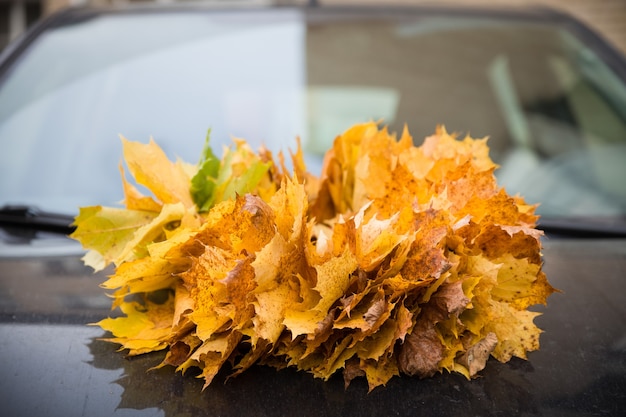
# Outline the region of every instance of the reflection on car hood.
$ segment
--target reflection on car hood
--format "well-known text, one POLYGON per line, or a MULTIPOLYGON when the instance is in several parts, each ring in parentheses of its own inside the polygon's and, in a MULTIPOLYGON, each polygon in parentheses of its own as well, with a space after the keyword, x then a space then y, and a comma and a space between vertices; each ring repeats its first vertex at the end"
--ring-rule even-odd
POLYGON ((19 416, 191 415, 241 416, 248 415, 366 416, 371 415, 412 415, 426 409, 432 415, 559 415, 620 414, 626 407, 626 296, 624 276, 626 269, 626 239, 586 240, 546 239, 544 251, 545 269, 551 283, 562 291, 549 299, 548 306, 536 308, 544 314, 535 320, 543 331, 540 350, 529 354, 528 361, 513 360, 503 365, 491 359, 479 379, 469 381, 456 374, 441 374, 429 379, 398 377, 368 394, 366 381, 355 380, 346 391, 339 375, 325 382, 291 369, 280 371, 256 365, 237 378, 227 379, 225 373, 203 392, 201 381, 188 374, 184 376, 170 368, 145 371, 160 362, 162 354, 156 353, 128 359, 112 344, 99 340, 105 333, 98 328, 84 325, 107 315, 109 302, 98 285, 107 274, 94 275, 76 256, 10 260, 0 258, 0 303, 2 322, 0 326, 0 354, 3 359, 3 376, 0 380, 0 400, 6 415, 19 416))
POLYGON ((80 255, 75 255, 76 247, 71 247, 70 254, 42 256, 37 249, 26 249, 27 256, 13 258, 6 256, 5 247, 0 246, 0 318, 4 322, 13 322, 73 324, 83 324, 98 320, 110 313, 111 300, 99 286, 112 271, 108 270, 94 275, 93 270, 82 263, 80 255), (28 255, 29 250, 39 254, 36 258, 28 255))
MULTIPOLYGON (((68 240, 65 236, 52 233, 50 237, 43 239, 39 238, 33 239, 26 239, 22 241, 14 242, 6 239, 0 238, 0 253, 0 258, 22 258, 27 257, 32 258, 43 257, 47 258, 52 257, 65 257, 69 255, 81 256, 86 252, 77 241, 68 240)), ((0 237, 2 234, 0 228, 0 237)))

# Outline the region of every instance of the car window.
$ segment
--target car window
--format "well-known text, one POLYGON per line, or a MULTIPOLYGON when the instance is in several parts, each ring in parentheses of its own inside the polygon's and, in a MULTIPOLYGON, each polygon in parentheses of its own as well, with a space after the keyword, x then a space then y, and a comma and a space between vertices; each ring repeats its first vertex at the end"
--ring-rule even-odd
POLYGON ((591 216, 618 216, 626 214, 626 165, 626 85, 589 47, 558 26, 470 17, 413 17, 308 19, 296 10, 267 13, 181 13, 173 17, 156 14, 105 15, 52 29, 39 38, 4 76, 0 89, 0 146, 11 151, 0 153, 0 203, 26 203, 64 212, 75 212, 80 205, 113 204, 122 199, 118 168, 122 150, 118 135, 145 143, 151 135, 171 157, 196 162, 208 129, 217 152, 234 137, 246 138, 255 148, 264 145, 275 151, 293 149, 300 135, 311 171, 319 172, 322 156, 336 135, 354 123, 377 120, 400 134, 406 123, 417 145, 440 124, 461 136, 488 137, 493 159, 502 167, 495 173, 510 194, 520 193, 531 203, 541 203, 538 212, 552 217, 591 216))
POLYGON ((281 19, 251 22, 241 16, 237 22, 204 16, 184 15, 169 17, 151 16, 107 16, 46 32, 10 73, 0 90, 0 140, 4 149, 11 149, 0 157, 3 173, 0 185, 2 200, 40 205, 52 210, 73 211, 79 205, 112 204, 122 198, 117 167, 121 157, 120 133, 131 140, 146 142, 151 135, 161 145, 172 159, 179 157, 194 164, 199 156, 207 130, 211 129, 217 149, 230 141, 231 135, 245 137, 256 147, 265 141, 284 136, 294 137, 300 129, 298 114, 290 111, 289 101, 294 101, 303 84, 301 36, 302 24, 281 19), (163 25, 169 28, 164 37, 163 25))
MULTIPOLYGON (((320 25, 309 30, 308 45, 315 59, 308 59, 309 83, 322 85, 335 94, 344 89, 342 108, 351 109, 348 85, 374 86, 387 92, 391 118, 382 110, 372 114, 383 118, 397 132, 407 123, 417 142, 432 132, 436 124, 444 124, 449 131, 480 137, 489 136, 492 157, 502 166, 495 174, 511 194, 519 193, 533 203, 541 203, 538 212, 555 217, 588 216, 620 216, 626 210, 626 187, 621 179, 626 176, 626 169, 621 161, 626 158, 626 85, 584 45, 567 32, 546 25, 463 19, 434 19, 426 22, 420 21, 387 25, 371 24, 365 35, 362 22, 345 25, 320 25)), ((327 117, 318 117, 336 130, 342 125, 335 120, 341 112, 336 106, 326 106, 327 117)), ((386 102, 372 97, 380 107, 386 102)))

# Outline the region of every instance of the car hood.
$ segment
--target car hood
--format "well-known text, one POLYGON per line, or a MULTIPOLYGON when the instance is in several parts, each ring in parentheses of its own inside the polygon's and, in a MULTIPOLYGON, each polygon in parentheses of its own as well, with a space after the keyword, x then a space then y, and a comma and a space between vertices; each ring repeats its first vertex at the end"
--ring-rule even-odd
POLYGON ((302 372, 255 366, 235 378, 228 378, 226 371, 203 391, 201 380, 175 372, 170 367, 146 371, 161 362, 163 354, 155 353, 129 359, 113 344, 100 340, 106 334, 99 327, 87 325, 110 314, 110 301, 99 286, 109 271, 95 275, 75 256, 0 258, 0 356, 3 362, 0 383, 0 399, 5 414, 13 416, 206 415, 234 416, 249 415, 292 415, 329 416, 412 415, 426 409, 429 415, 500 415, 504 414, 559 415, 618 414, 626 408, 626 239, 599 240, 545 239, 543 254, 545 271, 551 284, 560 290, 549 298, 548 305, 534 309, 543 313, 535 321, 543 331, 540 350, 529 353, 528 360, 514 359, 504 365, 491 358, 480 378, 470 381, 457 374, 440 374, 428 379, 398 377, 368 393, 366 381, 355 380, 346 391, 341 376, 322 381, 302 372))

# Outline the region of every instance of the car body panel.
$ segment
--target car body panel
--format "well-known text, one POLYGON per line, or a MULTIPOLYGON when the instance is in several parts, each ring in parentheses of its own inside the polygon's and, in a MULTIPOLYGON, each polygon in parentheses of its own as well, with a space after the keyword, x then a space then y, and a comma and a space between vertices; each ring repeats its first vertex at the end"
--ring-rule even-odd
POLYGON ((1 279, 0 355, 3 359, 0 398, 4 411, 13 416, 49 416, 166 415, 273 416, 296 415, 321 416, 427 415, 432 416, 521 415, 570 416, 599 415, 618 415, 626 408, 626 296, 624 290, 626 271, 626 239, 593 240, 546 239, 544 249, 545 271, 553 285, 561 291, 549 297, 548 306, 535 308, 542 313, 535 321, 542 330, 540 350, 529 353, 528 360, 514 359, 503 365, 492 358, 476 380, 466 380, 462 375, 443 373, 427 379, 398 377, 369 393, 365 380, 356 380, 345 390, 340 374, 326 381, 292 369, 280 370, 256 365, 238 377, 228 379, 226 369, 202 392, 202 380, 175 372, 171 367, 148 371, 162 360, 160 352, 127 359, 113 344, 100 340, 105 334, 102 329, 84 324, 99 318, 105 311, 98 284, 103 278, 102 274, 94 276, 76 257, 32 260, 0 260, 0 271, 13 270, 12 280, 1 279), (51 269, 53 264, 61 274, 45 274, 50 284, 30 287, 28 300, 19 300, 20 285, 41 279, 42 271, 51 269), (77 291, 85 294, 84 300, 97 300, 89 306, 74 304, 77 291), (58 299, 59 307, 43 307, 58 299))

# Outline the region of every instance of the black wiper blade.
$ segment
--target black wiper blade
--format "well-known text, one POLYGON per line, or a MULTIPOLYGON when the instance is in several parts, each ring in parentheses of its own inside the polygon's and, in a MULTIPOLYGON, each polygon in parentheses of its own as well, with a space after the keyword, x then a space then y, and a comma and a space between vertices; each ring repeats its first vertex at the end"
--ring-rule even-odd
POLYGON ((557 235, 582 238, 626 238, 626 221, 623 219, 604 220, 580 218, 574 219, 541 218, 538 223, 537 228, 543 230, 550 235, 557 235))
POLYGON ((75 230, 75 226, 73 226, 74 216, 66 214, 54 213, 41 210, 36 207, 25 205, 6 205, 0 208, 0 226, 25 228, 66 234, 70 234, 75 230))

